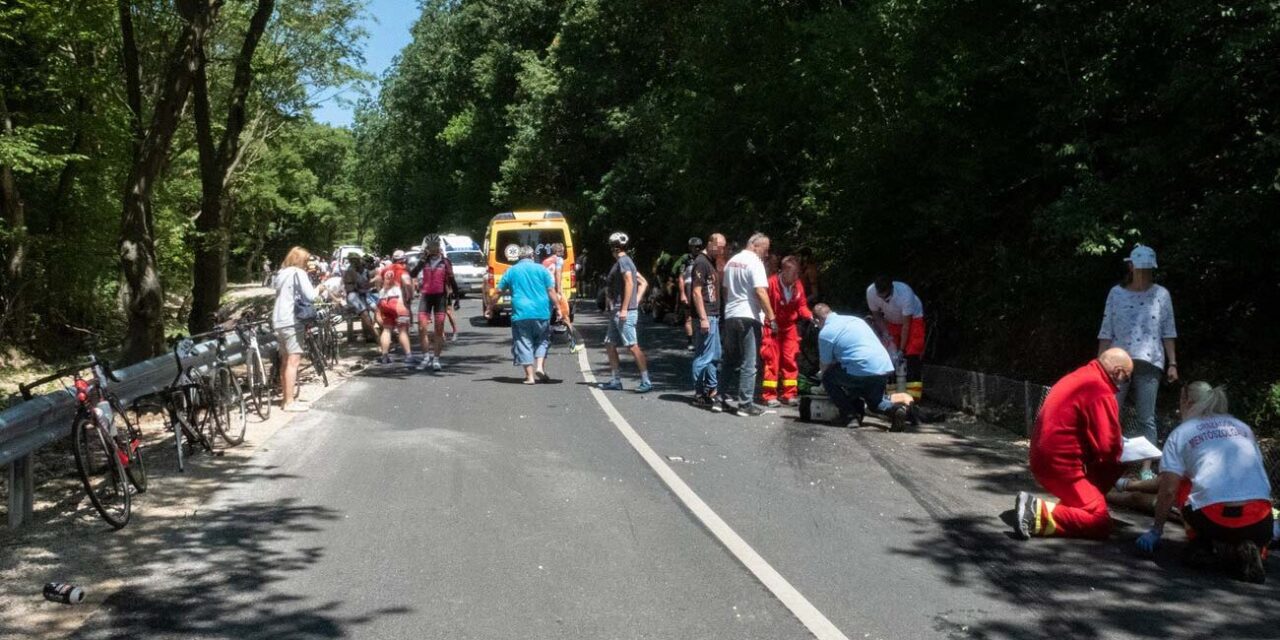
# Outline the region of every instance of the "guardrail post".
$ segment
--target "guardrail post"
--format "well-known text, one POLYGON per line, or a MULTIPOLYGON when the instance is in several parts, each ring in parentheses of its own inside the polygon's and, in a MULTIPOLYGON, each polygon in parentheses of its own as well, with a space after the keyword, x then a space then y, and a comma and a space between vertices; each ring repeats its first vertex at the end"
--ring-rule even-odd
POLYGON ((17 529, 32 518, 33 510, 34 476, 32 456, 27 455, 13 461, 8 466, 8 525, 11 530, 17 529))

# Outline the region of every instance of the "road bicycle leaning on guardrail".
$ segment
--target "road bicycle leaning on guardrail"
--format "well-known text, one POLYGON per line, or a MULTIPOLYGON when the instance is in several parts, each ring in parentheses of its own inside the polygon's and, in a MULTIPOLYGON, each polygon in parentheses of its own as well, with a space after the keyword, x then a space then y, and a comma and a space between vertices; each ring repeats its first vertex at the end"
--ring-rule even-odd
POLYGON ((259 331, 270 321, 262 320, 254 320, 252 314, 248 314, 236 324, 235 329, 244 347, 246 370, 245 385, 249 391, 248 395, 254 405, 254 410, 263 421, 270 417, 273 382, 269 379, 258 341, 259 331))
POLYGON ((89 362, 64 369, 36 381, 20 386, 21 395, 27 400, 32 399, 32 390, 47 383, 72 378, 72 386, 64 388, 74 396, 79 406, 71 425, 74 456, 79 474, 86 492, 95 509, 113 528, 120 529, 127 525, 131 514, 131 498, 130 483, 140 493, 147 490, 147 474, 142 452, 140 432, 135 422, 130 422, 119 400, 110 390, 110 384, 119 382, 106 361, 91 352, 89 362), (87 369, 89 377, 82 376, 87 369))
POLYGON ((136 423, 143 414, 159 411, 164 414, 166 430, 173 432, 178 471, 185 472, 185 459, 195 452, 197 446, 215 455, 221 453, 215 451, 211 441, 213 413, 204 408, 205 385, 193 367, 183 367, 183 358, 190 358, 196 344, 189 338, 180 337, 172 341, 177 373, 173 381, 164 389, 138 398, 133 404, 136 423))
POLYGON ((214 415, 214 424, 218 433, 229 446, 240 445, 244 440, 247 421, 247 414, 244 397, 240 383, 231 366, 228 353, 228 337, 233 329, 219 327, 205 335, 215 338, 215 359, 207 378, 208 393, 205 399, 210 410, 214 415))

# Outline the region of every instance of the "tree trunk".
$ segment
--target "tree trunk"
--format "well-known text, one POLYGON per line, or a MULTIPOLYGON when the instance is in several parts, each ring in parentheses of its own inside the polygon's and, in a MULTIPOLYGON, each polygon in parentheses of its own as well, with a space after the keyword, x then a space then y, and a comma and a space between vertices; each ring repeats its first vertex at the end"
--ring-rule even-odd
MULTIPOLYGON (((209 7, 206 1, 182 0, 176 4, 186 22, 170 56, 170 64, 158 88, 158 94, 149 127, 135 141, 135 156, 125 185, 119 247, 122 273, 125 285, 124 300, 128 324, 123 355, 126 364, 153 357, 164 348, 163 286, 159 276, 154 237, 154 217, 151 198, 155 182, 166 163, 169 150, 190 92, 193 75, 198 66, 197 33, 206 30, 209 18, 209 7)), ((135 122, 142 122, 140 95, 140 69, 128 67, 128 61, 138 64, 136 40, 124 38, 125 77, 135 122)), ((131 12, 121 3, 122 34, 133 34, 131 12)))
POLYGON ((210 330, 226 286, 229 229, 227 223, 225 189, 241 155, 241 137, 246 124, 246 104, 253 81, 252 62, 259 43, 274 10, 274 0, 258 0, 257 7, 252 17, 236 62, 225 127, 220 143, 214 149, 203 38, 196 48, 200 51, 200 64, 195 77, 195 114, 202 186, 201 212, 196 221, 196 235, 191 314, 188 319, 188 326, 192 334, 210 330))
MULTIPOLYGON (((22 315, 19 300, 25 265, 27 244, 27 234, 24 204, 20 196, 12 167, 0 164, 0 212, 9 231, 12 235, 4 249, 5 262, 2 282, 0 289, 0 333, 4 333, 10 321, 22 315)), ((13 134, 14 127, 7 105, 6 97, 0 92, 0 135, 8 136, 13 134)))

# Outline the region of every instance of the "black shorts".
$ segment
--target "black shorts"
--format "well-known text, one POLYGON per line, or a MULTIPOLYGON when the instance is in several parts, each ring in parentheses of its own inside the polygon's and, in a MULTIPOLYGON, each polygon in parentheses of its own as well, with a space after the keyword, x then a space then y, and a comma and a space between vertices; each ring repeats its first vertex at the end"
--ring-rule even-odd
POLYGON ((429 316, 433 315, 438 316, 443 316, 446 312, 448 301, 446 294, 425 294, 421 296, 419 306, 419 314, 429 316))
POLYGON ((1226 526, 1211 519, 1199 510, 1187 509, 1184 514, 1184 518, 1187 524, 1194 530, 1196 538, 1208 541, 1218 541, 1232 543, 1237 543, 1249 540, 1254 541, 1261 549, 1265 549, 1272 539, 1273 533, 1273 514, 1268 514, 1260 520, 1236 527, 1226 526))

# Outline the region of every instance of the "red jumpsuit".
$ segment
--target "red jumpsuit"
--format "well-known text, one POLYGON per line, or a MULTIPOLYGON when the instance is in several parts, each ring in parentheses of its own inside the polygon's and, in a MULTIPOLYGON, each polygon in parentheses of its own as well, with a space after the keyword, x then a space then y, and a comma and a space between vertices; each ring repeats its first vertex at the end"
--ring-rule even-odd
POLYGON ((789 300, 784 299, 784 288, 779 276, 775 274, 769 278, 769 299, 777 321, 778 331, 774 334, 766 324, 763 331, 761 354, 763 365, 762 397, 767 402, 771 400, 787 400, 798 396, 798 367, 796 361, 800 346, 800 338, 796 322, 801 318, 812 320, 813 316, 809 309, 803 284, 798 278, 792 286, 789 300))
POLYGON ((1095 360, 1062 378, 1051 389, 1037 418, 1031 441, 1030 468, 1037 481, 1061 501, 1056 505, 1046 502, 1041 514, 1044 525, 1043 535, 1104 539, 1109 535, 1112 527, 1104 495, 1122 474, 1120 461, 1122 442, 1115 386, 1101 364, 1095 360))

